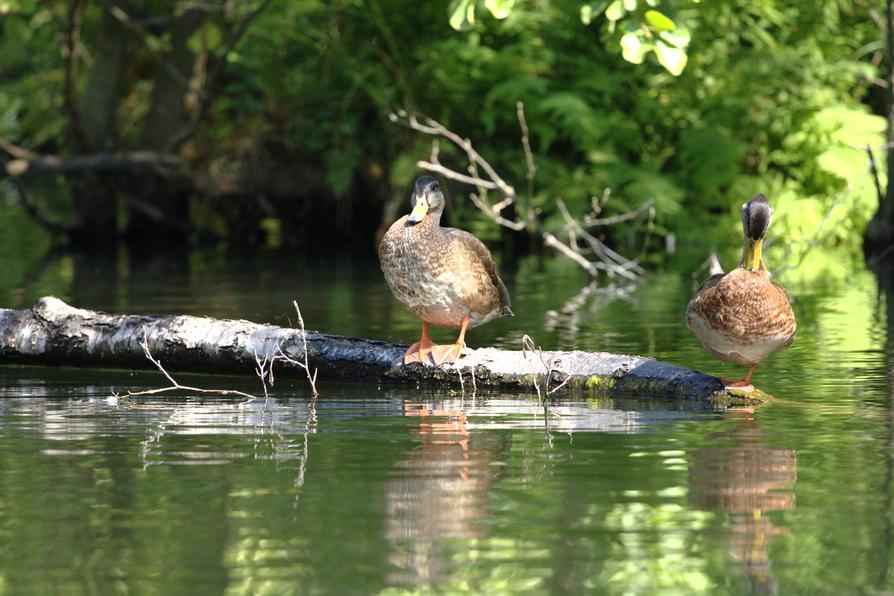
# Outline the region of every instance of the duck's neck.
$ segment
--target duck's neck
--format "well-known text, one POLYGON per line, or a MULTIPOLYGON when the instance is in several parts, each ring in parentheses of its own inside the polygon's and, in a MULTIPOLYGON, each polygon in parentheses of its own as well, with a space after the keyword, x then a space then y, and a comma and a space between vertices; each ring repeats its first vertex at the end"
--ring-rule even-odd
POLYGON ((762 245, 763 239, 753 240, 746 235, 743 244, 743 251, 742 258, 740 262, 740 267, 747 270, 754 271, 766 271, 762 258, 762 245))
POLYGON ((405 229, 406 229, 408 233, 419 234, 425 233, 436 230, 440 227, 440 219, 442 214, 442 210, 437 212, 429 212, 422 220, 417 223, 407 225, 405 229))
POLYGON ((443 210, 438 211, 431 211, 426 215, 422 221, 417 224, 419 226, 424 226, 424 229, 431 230, 436 229, 440 227, 440 222, 443 210))

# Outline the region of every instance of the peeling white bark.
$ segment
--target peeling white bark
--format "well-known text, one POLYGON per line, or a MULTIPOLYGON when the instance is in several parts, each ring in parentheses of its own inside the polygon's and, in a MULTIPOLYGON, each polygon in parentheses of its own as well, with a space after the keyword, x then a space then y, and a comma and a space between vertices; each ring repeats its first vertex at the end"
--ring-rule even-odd
MULTIPOLYGON (((256 357, 269 359, 280 353, 303 363, 304 353, 301 331, 239 320, 223 320, 190 316, 115 315, 75 308, 56 298, 44 297, 30 310, 0 309, 0 364, 71 365, 97 367, 151 368, 139 343, 145 336, 151 353, 164 363, 169 372, 246 372, 254 370, 256 357)), ((582 392, 705 401, 720 405, 761 403, 765 396, 759 392, 749 395, 728 393, 716 378, 686 368, 636 356, 570 351, 521 352, 491 348, 467 349, 456 364, 440 367, 401 364, 406 347, 370 339, 343 337, 308 330, 307 343, 311 368, 319 368, 320 379, 343 378, 370 381, 402 381, 460 385, 461 374, 466 390, 471 390, 473 374, 475 387, 495 386, 535 392, 535 382, 542 393, 560 387, 555 393, 582 392)), ((278 374, 306 375, 300 367, 281 361, 277 365, 278 374)))

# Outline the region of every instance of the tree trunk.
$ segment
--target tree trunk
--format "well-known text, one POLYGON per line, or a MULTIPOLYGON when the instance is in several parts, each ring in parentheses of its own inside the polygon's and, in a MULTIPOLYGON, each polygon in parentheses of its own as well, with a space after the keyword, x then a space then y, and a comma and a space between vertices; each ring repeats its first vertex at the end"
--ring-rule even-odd
MULTIPOLYGON (((526 392, 585 393, 680 399, 711 403, 721 407, 733 404, 755 405, 763 402, 767 397, 757 390, 747 393, 725 390, 719 379, 682 367, 635 356, 580 352, 524 352, 493 349, 466 349, 457 365, 431 366, 401 364, 406 347, 375 340, 337 336, 308 330, 306 336, 310 368, 317 368, 322 382, 318 387, 325 394, 325 379, 342 378, 377 382, 396 381, 462 387, 468 392, 487 386, 526 392)), ((302 331, 242 321, 185 316, 163 316, 113 315, 74 308, 53 297, 42 298, 31 310, 0 309, 0 363, 71 365, 99 367, 152 368, 141 347, 144 337, 153 356, 162 361, 169 372, 248 372, 254 370, 256 358, 271 358, 282 354, 302 363, 304 356, 302 331)), ((281 360, 276 365, 277 375, 306 375, 300 367, 281 360)))
MULTIPOLYGON (((190 87, 194 73, 196 57, 189 45, 189 40, 199 29, 204 22, 205 11, 191 8, 176 18, 170 29, 170 49, 157 65, 147 114, 144 121, 141 142, 143 148, 161 153, 167 153, 174 149, 173 142, 189 123, 186 107, 186 99, 192 91, 190 87)), ((190 218, 190 190, 182 185, 172 184, 171 180, 148 173, 137 185, 141 202, 149 204, 164 217, 153 216, 150 210, 131 207, 128 212, 127 240, 134 244, 149 244, 168 247, 185 244, 188 239, 186 232, 190 218), (172 227, 171 221, 182 225, 172 227)))
MULTIPOLYGON (((93 64, 80 100, 79 112, 83 120, 81 124, 90 151, 104 151, 114 148, 117 140, 116 119, 118 101, 124 89, 125 69, 129 61, 131 46, 131 35, 106 7, 103 12, 93 51, 93 64)), ((98 173, 91 173, 81 177, 73 177, 72 189, 75 226, 72 242, 86 249, 100 252, 111 249, 117 241, 117 202, 113 184, 108 181, 109 175, 98 173)))
POLYGON ((894 243, 894 175, 894 108, 894 38, 894 0, 886 0, 886 45, 885 78, 887 82, 886 99, 886 115, 887 119, 886 142, 887 186, 884 198, 880 196, 878 210, 868 225, 864 237, 864 254, 870 258, 888 250, 894 243))

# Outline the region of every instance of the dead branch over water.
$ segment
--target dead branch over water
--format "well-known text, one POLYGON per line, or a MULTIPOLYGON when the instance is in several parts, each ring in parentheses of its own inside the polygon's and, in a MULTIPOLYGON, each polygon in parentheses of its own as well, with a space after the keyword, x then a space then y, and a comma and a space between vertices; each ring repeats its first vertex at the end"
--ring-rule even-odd
POLYGON ((651 231, 655 214, 653 201, 649 201, 631 211, 609 217, 599 217, 610 196, 608 189, 601 198, 591 197, 591 211, 575 218, 560 198, 555 201, 565 221, 560 230, 546 231, 533 206, 534 183, 537 170, 530 144, 529 131, 522 102, 517 102, 517 114, 525 160, 527 192, 525 196, 520 195, 473 146, 470 139, 463 137, 432 118, 418 116, 402 110, 389 115, 391 120, 405 125, 412 129, 435 138, 429 159, 417 162, 417 166, 435 174, 476 187, 469 196, 472 203, 498 225, 516 231, 528 229, 537 232, 544 244, 579 265, 596 281, 602 272, 612 279, 635 280, 646 273, 637 260, 624 257, 607 246, 592 233, 592 228, 611 225, 647 216, 646 230, 647 236, 651 231), (464 173, 440 163, 440 139, 451 143, 465 154, 467 165, 464 173), (492 192, 498 195, 495 201, 490 198, 492 192))
POLYGON ((244 374, 256 370, 265 389, 272 376, 270 368, 275 361, 279 376, 307 377, 315 394, 318 372, 319 380, 346 379, 369 382, 404 382, 459 388, 459 375, 471 377, 476 389, 487 387, 529 393, 546 386, 548 394, 589 393, 683 399, 724 405, 762 402, 761 395, 746 397, 727 393, 718 379, 683 367, 635 356, 575 351, 546 351, 528 352, 490 348, 467 349, 457 364, 438 368, 418 364, 403 366, 405 346, 369 339, 347 337, 236 320, 224 320, 191 316, 116 315, 75 308, 56 298, 45 297, 29 310, 0 309, 0 364, 63 365, 143 369, 157 366, 146 357, 164 363, 169 380, 181 372, 244 374))

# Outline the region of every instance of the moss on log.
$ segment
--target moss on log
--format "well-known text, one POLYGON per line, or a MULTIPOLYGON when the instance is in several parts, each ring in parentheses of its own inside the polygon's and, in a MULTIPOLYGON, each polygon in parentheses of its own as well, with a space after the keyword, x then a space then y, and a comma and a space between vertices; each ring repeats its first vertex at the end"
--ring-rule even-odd
MULTIPOLYGON (((144 337, 152 354, 163 362, 170 372, 243 373, 254 369, 256 357, 274 358, 278 353, 303 362, 304 344, 301 330, 243 321, 190 316, 115 315, 75 308, 56 298, 44 297, 28 310, 0 309, 0 364, 63 365, 98 367, 152 368, 141 347, 144 337)), ((726 391, 719 379, 682 367, 643 357, 578 351, 514 351, 491 348, 467 349, 457 364, 437 367, 401 364, 406 347, 376 340, 338 336, 314 331, 305 332, 310 366, 319 370, 319 382, 331 378, 460 386, 460 377, 465 388, 496 387, 563 394, 629 395, 710 402, 718 406, 751 405, 763 402, 768 397, 757 391, 749 393, 726 391)), ((277 363, 277 374, 305 375, 302 369, 283 361, 277 363)))

